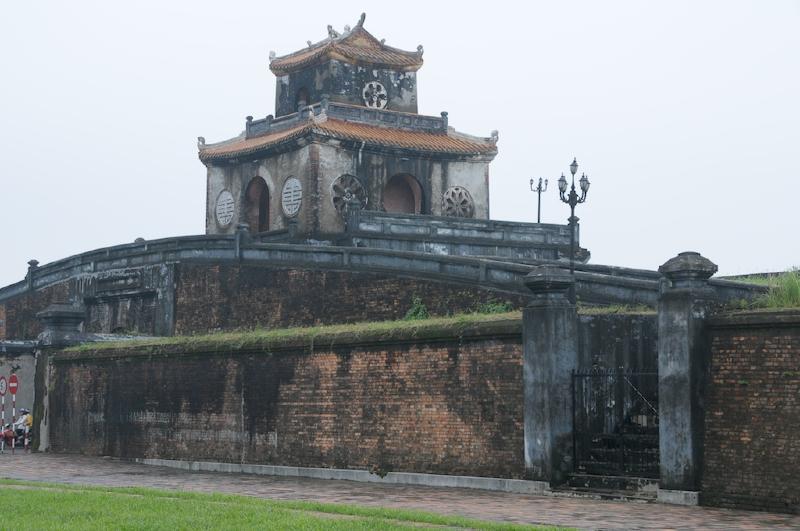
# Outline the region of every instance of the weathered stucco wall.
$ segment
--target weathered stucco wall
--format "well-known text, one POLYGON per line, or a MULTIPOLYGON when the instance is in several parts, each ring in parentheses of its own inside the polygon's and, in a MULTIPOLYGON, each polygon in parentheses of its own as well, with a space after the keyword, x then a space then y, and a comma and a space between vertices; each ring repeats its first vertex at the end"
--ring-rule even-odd
MULTIPOLYGON (((286 228, 288 219, 282 209, 280 198, 286 178, 295 177, 302 183, 302 202, 297 216, 298 228, 301 234, 323 234, 338 233, 344 231, 344 219, 334 207, 332 192, 334 181, 344 174, 357 176, 367 193, 366 209, 379 211, 384 209, 383 198, 385 187, 391 178, 398 175, 412 175, 419 184, 422 192, 420 213, 442 215, 442 194, 451 186, 461 186, 468 190, 474 202, 474 219, 489 219, 488 159, 476 158, 472 160, 453 160, 406 153, 377 152, 366 149, 357 142, 345 143, 331 140, 327 142, 296 146, 290 151, 254 161, 225 164, 208 164, 207 172, 206 234, 233 234, 237 224, 246 222, 246 188, 254 177, 263 177, 269 191, 269 231, 286 228), (227 190, 233 195, 235 204, 233 221, 222 227, 215 216, 217 199, 223 190, 227 190)), ((251 227, 251 231, 256 232, 258 227, 251 227)))
POLYGON ((276 77, 276 116, 280 117, 297 111, 298 93, 301 89, 306 89, 308 96, 307 104, 319 103, 325 94, 333 101, 359 105, 364 105, 362 91, 366 83, 377 80, 386 88, 388 99, 386 110, 417 113, 417 97, 416 72, 405 72, 354 65, 335 60, 331 61, 290 74, 276 77))
POLYGON ((522 411, 522 363, 520 322, 516 321, 422 337, 329 339, 244 350, 232 346, 212 353, 200 350, 190 353, 175 347, 155 353, 149 350, 62 354, 54 359, 51 408, 51 441, 53 451, 115 456, 225 461, 283 465, 405 471, 518 478, 523 474, 522 411))
POLYGON ((710 505, 800 513, 800 382, 800 311, 770 312, 734 315, 715 319, 711 323, 711 372, 706 420, 702 503, 710 505))
MULTIPOLYGON (((25 345, 18 343, 5 343, 0 340, 0 375, 8 379, 12 374, 16 374, 19 381, 19 387, 16 397, 16 403, 17 413, 21 407, 33 410, 35 392, 34 387, 34 379, 36 367, 36 358, 33 344, 25 345)), ((12 409, 12 400, 9 392, 5 397, 5 416, 6 422, 11 422, 12 409)))
MULTIPOLYGON (((303 204, 297 218, 299 228, 304 231, 310 229, 313 210, 316 185, 310 165, 310 154, 308 146, 299 146, 296 150, 274 155, 266 159, 222 165, 208 164, 207 171, 206 234, 233 234, 238 223, 246 223, 246 193, 248 185, 254 177, 263 177, 269 191, 269 230, 285 229, 287 218, 282 210, 280 197, 285 181, 292 176, 300 180, 303 187, 303 204), (233 195, 235 204, 233 220, 226 226, 220 226, 215 215, 217 199, 223 190, 227 190, 233 195)), ((254 233, 259 227, 250 227, 254 233)))

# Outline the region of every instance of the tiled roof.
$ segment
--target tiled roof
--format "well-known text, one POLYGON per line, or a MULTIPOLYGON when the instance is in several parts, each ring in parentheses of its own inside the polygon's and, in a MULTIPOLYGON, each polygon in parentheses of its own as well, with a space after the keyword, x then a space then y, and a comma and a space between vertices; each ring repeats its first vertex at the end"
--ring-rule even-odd
POLYGON ((251 155, 303 136, 311 134, 343 140, 362 142, 366 145, 417 150, 429 153, 464 155, 494 155, 498 152, 494 141, 460 134, 451 130, 446 134, 404 130, 317 117, 295 126, 256 137, 235 139, 226 143, 201 147, 199 156, 202 161, 210 161, 251 155))
POLYGON ((337 59, 356 64, 367 64, 371 66, 381 66, 397 69, 415 71, 423 65, 421 46, 416 52, 405 51, 385 45, 364 29, 363 17, 352 30, 342 35, 337 34, 329 28, 330 38, 312 45, 307 48, 284 56, 271 59, 270 64, 271 71, 277 75, 287 74, 310 65, 332 59, 337 59))

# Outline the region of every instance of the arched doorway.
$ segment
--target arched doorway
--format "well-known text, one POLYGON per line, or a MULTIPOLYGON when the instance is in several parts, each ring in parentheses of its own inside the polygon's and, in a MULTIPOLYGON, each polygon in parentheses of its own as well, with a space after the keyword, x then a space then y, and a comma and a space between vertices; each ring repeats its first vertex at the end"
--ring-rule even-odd
POLYGON ((245 220, 249 224, 251 232, 261 232, 269 230, 269 190, 264 179, 260 177, 255 177, 249 183, 246 190, 245 199, 245 220))
POLYGON ((384 189, 383 200, 384 210, 389 213, 400 213, 417 214, 421 213, 422 205, 422 189, 418 181, 412 175, 406 174, 399 174, 392 177, 387 183, 384 189))
POLYGON ((308 90, 304 86, 297 91, 295 99, 295 110, 299 110, 305 107, 310 104, 310 99, 308 90))

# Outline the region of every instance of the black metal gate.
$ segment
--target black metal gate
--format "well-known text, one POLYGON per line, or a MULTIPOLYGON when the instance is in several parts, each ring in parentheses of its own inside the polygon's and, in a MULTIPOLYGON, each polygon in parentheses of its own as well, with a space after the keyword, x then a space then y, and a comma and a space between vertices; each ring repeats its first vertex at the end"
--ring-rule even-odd
POLYGON ((586 371, 573 371, 573 460, 576 473, 588 474, 658 478, 659 474, 658 404, 658 377, 656 372, 637 372, 620 369, 608 370, 593 369, 586 371))

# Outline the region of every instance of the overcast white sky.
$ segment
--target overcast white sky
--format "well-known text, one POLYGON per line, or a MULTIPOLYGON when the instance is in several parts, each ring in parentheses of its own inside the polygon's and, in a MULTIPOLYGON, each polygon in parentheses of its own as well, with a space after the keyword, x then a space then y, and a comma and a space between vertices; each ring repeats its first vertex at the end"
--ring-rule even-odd
POLYGON ((800 1, 524 2, 306 2, 180 1, 98 2, 76 1, 5 2, 0 27, 0 286, 23 279, 29 258, 45 263, 102 246, 204 231, 205 170, 196 155, 196 136, 215 142, 240 133, 246 115, 263 116, 274 112, 274 77, 267 69, 269 49, 285 55, 325 36, 328 23, 340 30, 367 11, 366 29, 390 45, 411 50, 423 43, 425 64, 419 74, 420 113, 450 112, 450 124, 465 133, 486 136, 494 129, 500 130, 499 154, 491 168, 491 212, 494 219, 535 221, 535 195, 527 188, 530 177, 549 177, 552 186, 543 198, 543 222, 565 222, 569 209, 558 201, 555 181, 575 155, 593 183, 586 204, 578 207, 583 245, 592 251, 592 262, 653 269, 681 250, 698 250, 720 265, 720 274, 777 270, 800 264, 797 238, 800 183, 800 1))

